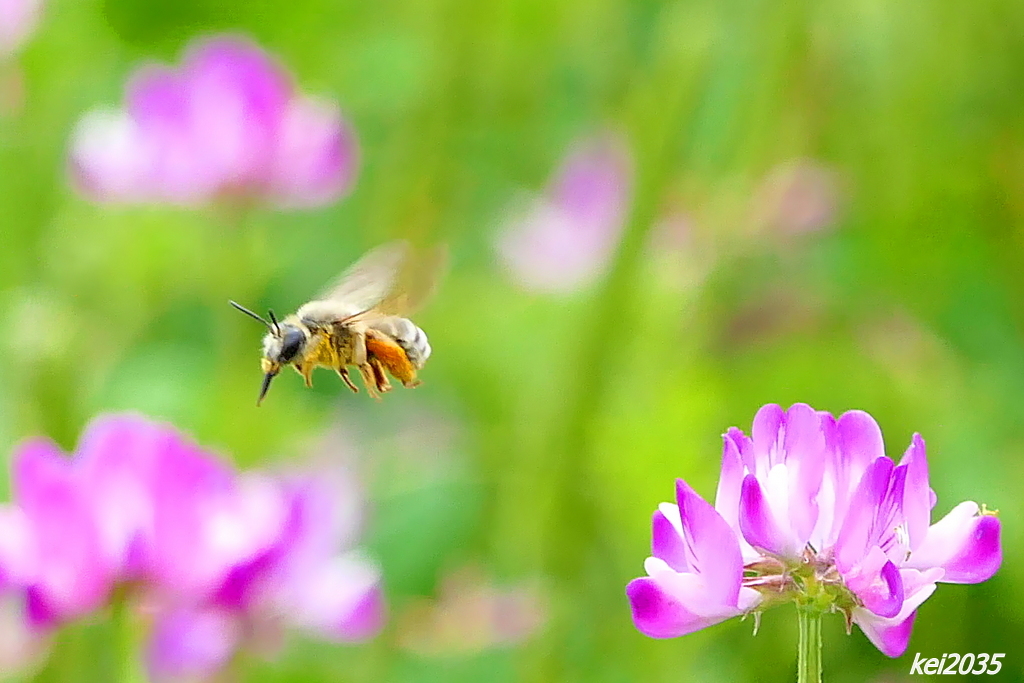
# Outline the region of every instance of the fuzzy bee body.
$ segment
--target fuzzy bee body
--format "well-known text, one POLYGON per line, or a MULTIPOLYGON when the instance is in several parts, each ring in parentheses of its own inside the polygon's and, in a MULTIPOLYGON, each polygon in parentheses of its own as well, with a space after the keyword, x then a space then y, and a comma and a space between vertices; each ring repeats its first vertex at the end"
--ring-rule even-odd
POLYGON ((409 319, 395 316, 377 321, 371 326, 372 330, 378 331, 390 337, 403 349, 409 361, 417 371, 421 369, 432 352, 426 333, 409 319))
POLYGON ((359 391, 348 374, 348 366, 357 367, 369 394, 375 397, 391 389, 388 373, 407 387, 418 386, 417 374, 432 352, 426 334, 413 322, 399 314, 411 310, 427 291, 417 292, 418 298, 411 296, 407 285, 399 282, 399 271, 407 259, 407 244, 401 242, 385 245, 370 252, 348 270, 324 296, 303 305, 293 314, 278 322, 271 311, 271 323, 232 301, 233 306, 264 323, 269 329, 263 340, 261 367, 265 375, 257 406, 265 395, 271 381, 285 365, 292 365, 304 379, 307 386, 312 386, 311 375, 316 366, 334 369, 351 390, 359 391))

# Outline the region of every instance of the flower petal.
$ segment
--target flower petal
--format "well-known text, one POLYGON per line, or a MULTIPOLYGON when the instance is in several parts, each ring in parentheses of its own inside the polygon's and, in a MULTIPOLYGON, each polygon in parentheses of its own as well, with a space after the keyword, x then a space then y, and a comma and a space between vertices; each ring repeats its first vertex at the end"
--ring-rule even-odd
POLYGON ((777 520, 762 489, 761 484, 753 474, 748 474, 743 481, 740 503, 739 525, 744 539, 752 546, 776 555, 791 557, 798 552, 789 533, 781 525, 777 520))
POLYGON ((788 478, 788 512, 789 522, 796 536, 797 546, 804 546, 812 533, 818 517, 817 495, 820 489, 827 460, 826 443, 821 418, 815 410, 806 404, 793 404, 786 413, 784 442, 785 456, 788 478))
POLYGON ((0 5, 0 61, 4 61, 13 54, 25 43, 35 30, 39 21, 43 4, 42 0, 4 0, 0 5))
MULTIPOLYGON (((744 467, 737 439, 731 431, 723 436, 723 449, 721 471, 715 499, 715 508, 719 513, 733 528, 738 530, 739 507, 744 471, 744 467)), ((747 438, 739 433, 738 437, 747 438)))
POLYGON ((739 522, 740 502, 744 473, 744 458, 750 459, 751 442, 739 429, 731 428, 723 438, 724 443, 723 447, 722 468, 716 495, 715 508, 735 532, 744 564, 755 560, 761 555, 743 538, 739 522))
POLYGON ((349 190, 354 180, 358 164, 358 147, 355 134, 343 120, 336 105, 321 99, 306 97, 293 100, 285 110, 276 141, 270 174, 268 191, 277 205, 284 207, 315 207, 338 199, 349 190))
MULTIPOLYGON (((851 497, 856 490, 865 471, 870 464, 885 455, 884 445, 881 431, 876 421, 867 413, 855 410, 847 412, 840 416, 836 424, 836 438, 833 475, 835 479, 835 523, 840 524, 845 515, 851 497)), ((839 529, 835 528, 833 533, 838 534, 839 529)))
POLYGON ((333 558, 304 574, 293 575, 281 586, 274 600, 278 608, 291 624, 317 632, 320 636, 331 640, 347 642, 367 639, 379 633, 384 621, 383 601, 379 586, 380 574, 377 566, 356 551, 346 555, 333 558))
POLYGON ((903 512, 907 525, 910 551, 915 550, 923 542, 928 530, 932 506, 925 443, 920 434, 914 434, 911 443, 899 464, 907 467, 907 478, 903 496, 903 512))
POLYGON ((626 591, 631 607, 633 619, 637 629, 649 637, 658 638, 669 638, 688 634, 740 614, 739 608, 726 608, 717 614, 705 615, 695 613, 686 605, 686 598, 700 591, 700 579, 694 574, 680 574, 676 583, 677 590, 673 591, 666 590, 655 578, 647 577, 635 579, 628 584, 626 591), (678 590, 680 584, 691 583, 695 590, 689 591, 678 590))
MULTIPOLYGON (((165 201, 178 204, 193 205, 206 199, 212 191, 217 180, 214 169, 204 162, 204 151, 195 138, 191 119, 189 86, 186 78, 166 67, 151 65, 138 70, 132 77, 127 86, 126 105, 129 116, 136 126, 141 158, 138 162, 144 175, 140 180, 140 201, 165 201)), ((115 200, 128 198, 110 197, 115 200)))
POLYGON ((20 507, 13 505, 0 505, 0 595, 8 586, 24 587, 30 584, 36 568, 37 555, 31 522, 20 507))
POLYGON ((292 85, 287 73, 264 52, 249 41, 235 36, 220 36, 193 44, 185 58, 182 71, 188 93, 189 130, 197 165, 213 176, 211 189, 222 191, 240 190, 261 191, 266 189, 285 110, 292 95, 292 85))
POLYGON ((933 567, 941 567, 946 571, 942 581, 954 583, 976 583, 987 580, 998 570, 1002 558, 1000 538, 1001 526, 998 518, 991 515, 978 515, 979 509, 976 503, 967 501, 958 505, 937 523, 931 526, 919 548, 911 554, 906 566, 923 570, 933 567))
POLYGON ((785 414, 782 408, 776 404, 767 404, 756 412, 751 431, 753 463, 747 463, 748 470, 760 477, 766 477, 771 466, 775 464, 775 454, 781 451, 779 442, 779 431, 784 422, 785 414))
POLYGON ((862 561, 872 546, 877 544, 873 538, 876 534, 875 524, 879 509, 888 490, 894 467, 893 462, 884 456, 872 462, 864 474, 851 500, 835 546, 836 565, 843 574, 862 561))
POLYGON ((176 608, 162 613, 155 622, 148 650, 148 666, 152 677, 155 681, 206 680, 217 673, 229 662, 241 640, 241 626, 233 616, 223 610, 176 608))
POLYGON ((937 569, 921 572, 911 569, 901 569, 900 575, 904 590, 905 598, 899 613, 891 618, 881 617, 864 608, 855 608, 852 615, 853 619, 873 644, 887 656, 896 657, 902 655, 908 645, 914 617, 917 609, 934 591, 936 587, 935 582, 942 578, 942 569, 937 569))
POLYGON ((72 133, 68 166, 76 188, 91 199, 98 202, 113 201, 134 202, 141 201, 147 193, 152 192, 151 175, 152 160, 148 150, 148 145, 134 119, 121 109, 101 108, 86 113, 76 125, 72 133))
POLYGON ((625 147, 618 139, 604 137, 584 141, 570 151, 544 196, 531 198, 511 212, 495 242, 497 254, 512 276, 525 288, 550 293, 570 293, 592 284, 604 270, 619 240, 628 203, 631 169, 625 147))
POLYGON ((854 620, 868 639, 885 655, 893 658, 901 656, 906 650, 908 646, 916 613, 915 609, 907 618, 895 623, 890 623, 886 621, 863 619, 859 619, 855 616, 854 620))
POLYGON ((153 506, 152 495, 157 465, 164 451, 175 447, 180 437, 169 427, 132 414, 119 414, 100 417, 92 421, 80 439, 75 458, 92 504, 105 554, 112 567, 117 568, 123 576, 139 577, 146 569, 153 541, 153 506))
MULTIPOLYGON (((674 571, 681 572, 691 571, 687 558, 685 546, 681 534, 681 530, 671 522, 660 509, 654 513, 652 520, 652 555, 666 562, 674 571)), ((677 520, 679 516, 677 508, 676 513, 677 520)))
POLYGON ((868 554, 860 564, 843 574, 844 582, 849 589, 854 592, 868 610, 879 616, 889 618, 895 617, 901 610, 904 600, 904 588, 898 568, 890 561, 882 550, 876 545, 868 554))
POLYGON ((735 532, 714 508, 700 497, 684 480, 677 479, 677 494, 684 539, 689 550, 688 559, 692 570, 703 578, 713 601, 735 606, 742 579, 743 563, 735 532))
POLYGON ((91 511, 91 506, 68 458, 49 440, 34 440, 21 445, 14 454, 13 477, 14 495, 30 523, 35 545, 37 563, 33 577, 34 599, 40 604, 37 613, 55 619, 70 618, 89 612, 103 603, 111 586, 111 569, 103 560, 99 536, 91 511))
POLYGON ((182 440, 163 453, 154 494, 154 524, 153 575, 164 588, 178 593, 193 595, 213 591, 233 567, 252 560, 269 549, 280 535, 285 516, 285 500, 277 484, 255 475, 238 478, 233 470, 189 442, 182 440))

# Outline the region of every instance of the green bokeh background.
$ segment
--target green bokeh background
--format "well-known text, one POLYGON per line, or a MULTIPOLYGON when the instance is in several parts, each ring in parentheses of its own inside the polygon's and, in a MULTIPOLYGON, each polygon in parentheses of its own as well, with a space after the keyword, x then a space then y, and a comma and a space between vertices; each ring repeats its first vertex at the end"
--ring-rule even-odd
MULTIPOLYGON (((1022 526, 1024 440, 1024 4, 1017 2, 695 0, 671 3, 606 0, 423 0, 371 3, 342 0, 50 0, 39 32, 15 60, 2 66, 4 106, 0 118, 0 447, 5 457, 20 438, 44 432, 70 449, 89 418, 103 411, 129 409, 168 419, 246 468, 344 452, 366 482, 371 510, 365 541, 383 565, 392 617, 386 633, 367 645, 338 647, 296 637, 274 661, 244 660, 237 671, 241 681, 533 682, 788 681, 795 679, 796 614, 787 607, 766 613, 757 637, 738 619, 677 640, 651 641, 633 630, 623 590, 648 553, 650 514, 682 476, 709 499, 714 493, 722 432, 732 424, 746 429, 760 404, 805 401, 826 410, 866 409, 877 418, 895 457, 917 430, 927 439, 938 516, 966 498, 1001 510, 1005 564, 995 578, 979 586, 942 586, 920 609, 907 656, 891 661, 834 617, 825 621, 825 676, 835 682, 905 680, 915 653, 1007 652, 1001 680, 1024 680, 1022 526), (336 98, 359 134, 363 164, 352 195, 327 209, 292 213, 97 207, 74 194, 64 170, 68 137, 77 118, 92 106, 119 103, 127 74, 143 59, 175 60, 191 37, 228 30, 249 34, 293 71, 302 90, 336 98), (257 411, 259 328, 225 304, 231 297, 258 309, 293 310, 365 249, 395 236, 449 244, 452 265, 435 300, 418 318, 435 350, 416 391, 397 389, 377 405, 320 370, 313 391, 286 374, 257 411), (496 261, 491 243, 509 203, 521 189, 541 189, 574 139, 606 128, 622 132, 632 148, 636 173, 630 219, 619 251, 599 284, 564 298, 517 289, 496 261), (446 572, 475 564, 496 585, 536 582, 547 596, 545 627, 516 646, 424 656, 402 647, 403 611, 437 594, 446 572), (835 169, 840 196, 833 221, 816 234, 782 237, 757 229, 754 206, 771 169, 805 157, 835 169), (651 256, 650 228, 672 210, 685 212, 691 228, 685 248, 651 256)), ((36 681, 110 681, 116 669, 108 622, 100 618, 64 631, 36 681)))

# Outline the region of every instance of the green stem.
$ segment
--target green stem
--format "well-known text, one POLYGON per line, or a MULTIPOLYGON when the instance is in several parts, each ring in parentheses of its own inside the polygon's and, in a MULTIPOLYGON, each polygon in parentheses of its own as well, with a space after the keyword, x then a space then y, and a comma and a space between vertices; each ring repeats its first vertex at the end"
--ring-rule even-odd
POLYGON ((820 683, 822 679, 821 650, 821 625, 822 613, 817 610, 798 607, 799 640, 798 647, 798 683, 820 683))
POLYGON ((116 654, 116 683, 147 683, 147 678, 141 658, 141 651, 142 639, 140 635, 140 624, 133 618, 130 601, 127 597, 122 596, 114 600, 113 611, 113 619, 116 654))

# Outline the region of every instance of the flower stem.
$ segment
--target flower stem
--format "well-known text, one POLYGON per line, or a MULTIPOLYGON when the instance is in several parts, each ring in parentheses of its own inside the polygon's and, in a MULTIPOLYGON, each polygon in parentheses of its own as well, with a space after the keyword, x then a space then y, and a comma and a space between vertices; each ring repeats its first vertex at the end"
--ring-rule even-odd
POLYGON ((113 608, 114 636, 116 652, 116 683, 147 683, 147 677, 140 656, 141 647, 140 626, 133 617, 130 602, 124 595, 114 601, 113 608))
POLYGON ((821 652, 821 625, 822 613, 817 610, 798 607, 799 642, 798 647, 798 683, 820 683, 822 679, 821 652))

